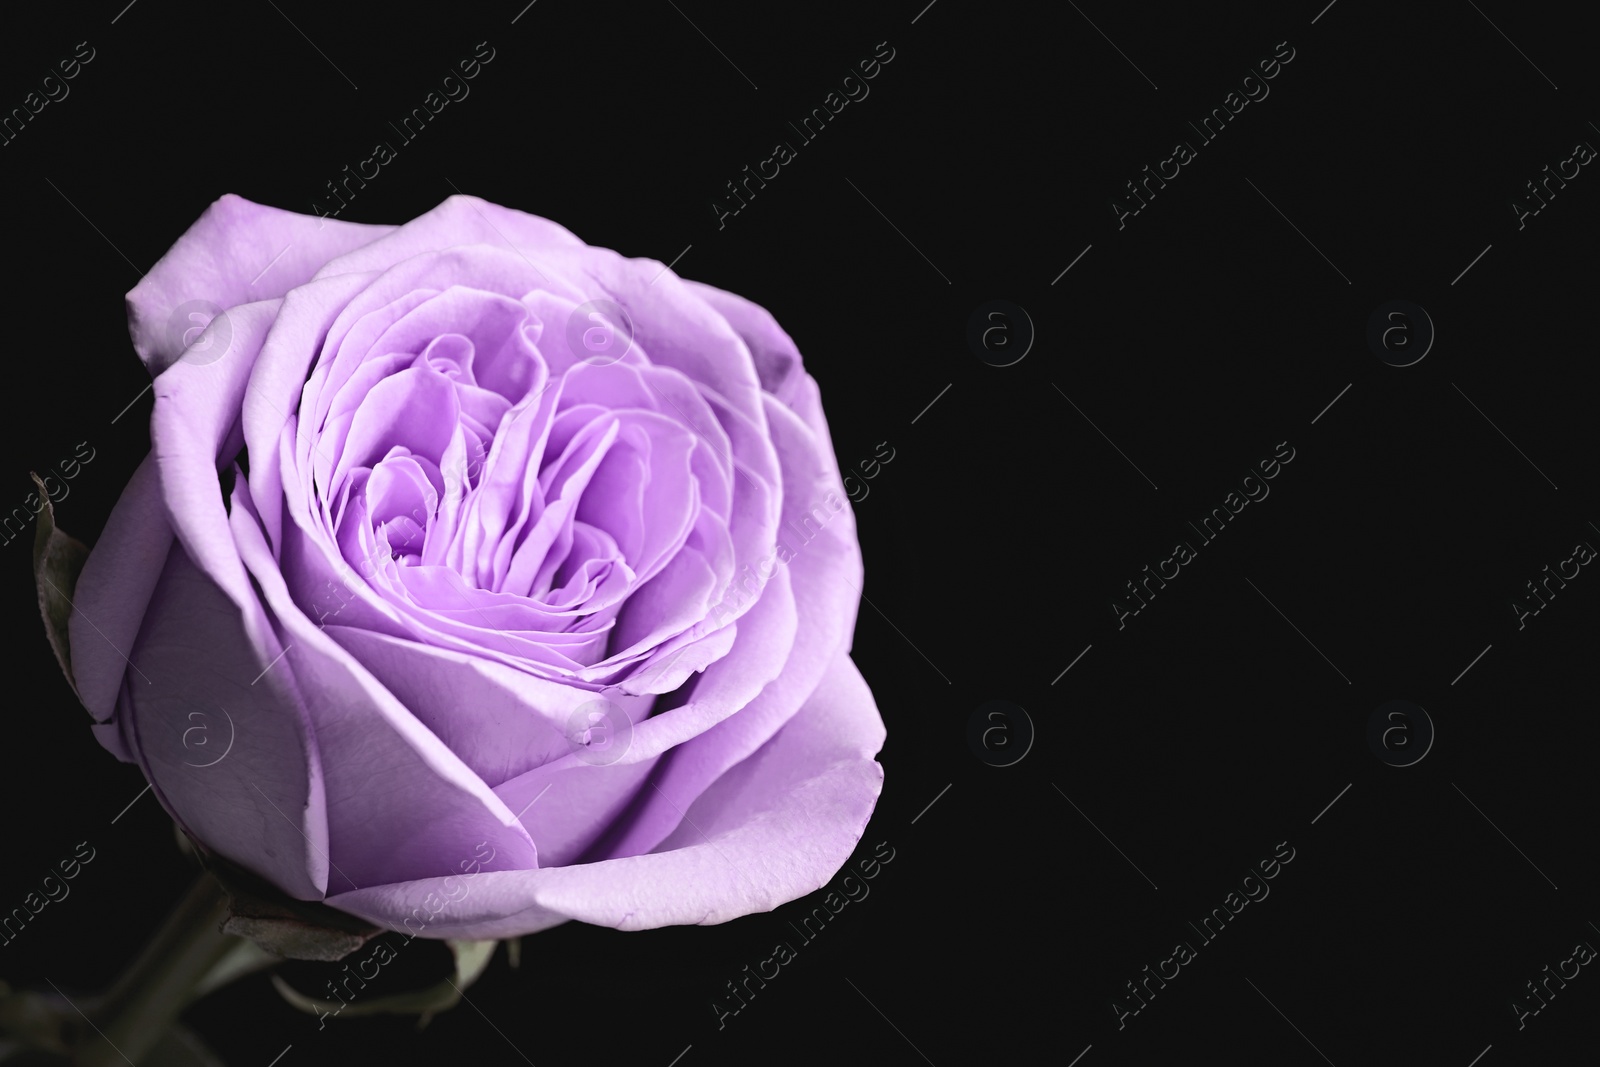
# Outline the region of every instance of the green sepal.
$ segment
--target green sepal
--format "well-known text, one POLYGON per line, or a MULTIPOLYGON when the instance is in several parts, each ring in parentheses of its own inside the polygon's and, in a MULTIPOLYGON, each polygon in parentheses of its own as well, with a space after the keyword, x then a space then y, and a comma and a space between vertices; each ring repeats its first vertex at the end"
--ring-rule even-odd
POLYGON ((39 492, 42 508, 39 513, 33 549, 33 567, 39 604, 48 640, 65 677, 76 695, 79 691, 71 668, 71 649, 68 623, 74 609, 72 600, 79 575, 89 554, 88 548, 81 542, 59 530, 54 524, 53 507, 42 479, 35 473, 29 472, 39 492))

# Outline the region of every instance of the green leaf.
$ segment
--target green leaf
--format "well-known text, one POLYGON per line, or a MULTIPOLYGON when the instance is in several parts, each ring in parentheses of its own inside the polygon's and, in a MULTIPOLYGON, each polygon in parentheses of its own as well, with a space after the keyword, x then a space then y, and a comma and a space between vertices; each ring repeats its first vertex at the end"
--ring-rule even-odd
POLYGON ((239 939, 234 946, 197 984, 192 993, 192 998, 197 1000, 217 989, 240 978, 283 962, 283 957, 267 951, 249 939, 239 939))
POLYGON ((379 1014, 415 1014, 421 1016, 419 1025, 425 1025, 436 1014, 454 1007, 460 1003, 464 993, 485 971, 499 942, 495 940, 480 941, 447 939, 445 943, 454 958, 453 974, 426 988, 380 996, 358 997, 349 1002, 307 996, 294 988, 277 973, 271 976, 275 988, 289 1004, 309 1014, 332 1017, 346 1013, 355 1016, 379 1014))
POLYGON ((455 983, 461 990, 465 990, 477 981, 487 967, 499 942, 495 940, 458 940, 452 939, 446 941, 456 959, 455 983))
POLYGON ((53 507, 43 481, 36 473, 30 472, 42 502, 42 509, 39 514, 33 550, 33 565, 39 604, 49 642, 64 675, 76 695, 78 691, 71 667, 68 621, 73 610, 72 596, 89 550, 85 545, 59 530, 54 524, 53 507))

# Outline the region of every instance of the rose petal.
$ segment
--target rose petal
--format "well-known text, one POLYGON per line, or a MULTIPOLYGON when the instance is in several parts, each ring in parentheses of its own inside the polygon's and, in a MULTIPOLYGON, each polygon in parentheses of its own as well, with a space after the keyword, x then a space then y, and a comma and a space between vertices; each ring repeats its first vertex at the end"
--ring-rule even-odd
MULTIPOLYGON (((485 782, 496 787, 536 767, 568 756, 572 751, 566 732, 569 717, 579 708, 600 699, 601 694, 536 677, 484 657, 346 627, 330 626, 327 630, 485 782)), ((611 701, 641 719, 648 713, 653 697, 610 696, 611 701)))
MULTIPOLYGON (((523 868, 537 868, 537 853, 532 841, 511 812, 489 787, 403 706, 367 669, 296 606, 255 522, 236 522, 238 554, 261 589, 285 639, 285 659, 301 684, 323 762, 327 800, 330 877, 335 886, 363 887, 457 870, 457 860, 471 856, 475 843, 486 842, 507 862, 523 868)), ((234 491, 234 511, 256 517, 247 482, 237 482, 234 491)))
POLYGON ((235 306, 284 296, 289 290, 308 281, 330 261, 395 231, 394 226, 361 224, 303 215, 257 204, 230 193, 215 201, 126 296, 130 331, 136 352, 154 377, 182 354, 182 331, 174 331, 169 320, 186 302, 205 301, 224 311, 235 306))
MULTIPOLYGON (((696 678, 685 702, 655 715, 636 726, 625 762, 652 759, 711 731, 723 720, 742 712, 766 695, 763 691, 783 678, 793 654, 801 621, 787 567, 775 572, 762 590, 760 598, 735 626, 738 637, 726 655, 713 662, 696 678)), ((710 781, 726 764, 702 780, 710 781)), ((798 699, 788 706, 790 713, 799 703, 798 699)))
POLYGON ((83 703, 97 722, 111 721, 115 703, 131 661, 126 657, 132 648, 173 541, 173 532, 162 497, 156 456, 150 455, 139 465, 116 503, 94 548, 86 560, 73 594, 74 611, 68 622, 74 678, 83 703))
MULTIPOLYGON (((862 835, 882 788, 883 768, 873 759, 886 733, 870 692, 848 657, 836 657, 809 701, 770 742, 723 779, 711 800, 690 810, 688 820, 707 828, 706 836, 670 851, 534 871, 503 870, 495 863, 468 878, 455 878, 453 901, 433 915, 426 928, 429 937, 503 938, 529 934, 571 920, 631 930, 686 924, 714 924, 773 908, 818 889, 839 870, 862 835)), ((395 931, 423 902, 447 887, 439 877, 336 894, 327 903, 395 931)))
POLYGON ((296 485, 297 492, 288 492, 284 474, 310 468, 308 463, 295 463, 296 449, 311 450, 311 436, 299 432, 298 412, 302 392, 310 389, 306 379, 318 346, 318 339, 325 335, 347 304, 372 283, 372 276, 348 275, 306 284, 285 296, 278 316, 255 358, 241 416, 246 449, 257 460, 251 464, 249 477, 252 498, 257 502, 270 544, 281 545, 284 507, 306 527, 305 483, 296 485))
POLYGON ((453 195, 431 210, 380 238, 330 260, 318 273, 318 277, 354 271, 382 270, 412 257, 462 245, 485 244, 508 250, 523 259, 537 272, 543 249, 587 246, 567 229, 549 220, 496 205, 473 196, 453 195))
POLYGON ((660 756, 637 762, 619 762, 604 766, 569 760, 549 763, 496 786, 496 791, 512 809, 520 812, 522 823, 539 844, 541 864, 546 867, 566 866, 578 861, 613 820, 623 817, 659 760, 660 756))
POLYGON ((232 346, 220 360, 206 365, 177 362, 154 381, 155 405, 151 420, 152 453, 158 466, 160 486, 172 529, 194 565, 239 605, 256 648, 266 647, 266 634, 251 609, 256 600, 233 543, 218 477, 218 460, 232 461, 221 454, 239 419, 254 360, 277 316, 280 302, 275 300, 235 307, 230 313, 232 346))
MULTIPOLYGON (((790 581, 799 628, 780 675, 741 711, 680 744, 653 780, 657 795, 643 795, 639 812, 617 826, 601 847, 605 856, 626 856, 650 850, 679 825, 684 810, 720 775, 764 744, 800 708, 837 654, 848 649, 860 600, 861 561, 850 512, 841 505, 818 526, 799 521, 809 514, 808 502, 827 497, 830 479, 817 453, 815 437, 797 416, 768 397, 770 425, 785 470, 784 537, 793 554, 779 572, 790 581)), ((634 742, 646 753, 654 751, 653 731, 642 729, 634 742)), ((762 600, 782 587, 770 579, 760 593, 762 600)))
POLYGON ((748 347, 762 388, 788 404, 787 388, 790 377, 802 370, 802 360, 796 345, 767 309, 739 295, 700 282, 684 279, 682 284, 726 319, 748 347))
POLYGON ((338 461, 329 482, 321 486, 323 493, 334 495, 351 467, 373 466, 398 444, 438 465, 452 437, 458 432, 459 404, 454 386, 442 374, 412 366, 376 383, 364 404, 354 413, 348 435, 339 451, 338 461))
POLYGON ((651 364, 674 368, 701 385, 758 426, 762 425, 761 386, 748 348, 726 319, 693 294, 674 273, 660 273, 663 265, 654 260, 626 258, 609 249, 586 246, 574 249, 557 249, 549 253, 550 262, 569 278, 588 278, 590 287, 626 308, 634 324, 633 339, 649 353, 651 364))
POLYGON ((297 899, 319 900, 326 892, 328 875, 328 827, 321 761, 293 674, 277 661, 282 651, 259 605, 243 610, 174 543, 132 654, 137 665, 119 711, 129 724, 131 744, 163 807, 199 842, 269 880, 297 899))

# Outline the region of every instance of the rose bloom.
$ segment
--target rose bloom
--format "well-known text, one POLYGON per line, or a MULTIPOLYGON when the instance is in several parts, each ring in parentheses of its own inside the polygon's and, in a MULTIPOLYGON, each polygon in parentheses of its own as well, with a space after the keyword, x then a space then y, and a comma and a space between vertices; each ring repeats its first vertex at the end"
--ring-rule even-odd
POLYGON ((303 900, 320 900, 381 926, 431 937, 488 938, 524 935, 572 919, 624 929, 716 923, 777 906, 819 888, 847 861, 881 793, 883 721, 848 653, 860 598, 861 556, 815 381, 772 316, 747 300, 584 242, 546 220, 460 195, 404 226, 364 225, 288 213, 228 195, 215 202, 126 297, 134 347, 154 378, 153 447, 117 503, 77 582, 69 637, 74 680, 105 748, 142 768, 160 802, 193 840, 303 900))

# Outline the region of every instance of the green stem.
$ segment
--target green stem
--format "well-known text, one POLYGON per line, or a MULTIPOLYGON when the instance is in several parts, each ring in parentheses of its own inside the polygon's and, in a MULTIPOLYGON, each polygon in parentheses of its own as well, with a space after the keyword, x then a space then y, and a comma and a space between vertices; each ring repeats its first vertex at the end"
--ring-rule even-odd
POLYGON ((212 875, 202 872, 133 964, 128 967, 91 1014, 102 1038, 86 1035, 77 1053, 77 1062, 85 1067, 109 1067, 131 1061, 136 1063, 156 1045, 192 999, 199 983, 240 941, 219 931, 228 914, 229 897, 212 875))

